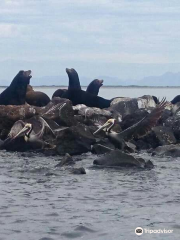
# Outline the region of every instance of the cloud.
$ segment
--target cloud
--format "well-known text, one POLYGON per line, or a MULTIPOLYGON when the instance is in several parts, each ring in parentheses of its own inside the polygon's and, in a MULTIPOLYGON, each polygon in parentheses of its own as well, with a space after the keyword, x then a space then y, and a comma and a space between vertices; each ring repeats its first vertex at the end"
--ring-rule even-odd
MULTIPOLYGON (((180 27, 179 17, 180 13, 179 0, 171 0, 171 4, 166 0, 95 0, 25 0, 0 0, 0 12, 1 16, 0 27, 0 35, 1 39, 0 52, 1 50, 0 61, 11 60, 17 61, 26 60, 31 62, 35 62, 41 66, 42 74, 52 74, 48 68, 43 67, 43 61, 56 61, 62 64, 67 61, 85 69, 87 65, 91 65, 92 68, 96 68, 96 64, 102 67, 110 64, 116 67, 116 75, 121 74, 118 64, 154 64, 170 64, 180 62, 180 58, 178 53, 180 49, 179 40, 180 34, 178 30, 180 27)), ((0 78, 4 78, 5 74, 5 70, 1 70, 0 78)), ((110 69, 105 68, 106 75, 110 74, 110 69)))

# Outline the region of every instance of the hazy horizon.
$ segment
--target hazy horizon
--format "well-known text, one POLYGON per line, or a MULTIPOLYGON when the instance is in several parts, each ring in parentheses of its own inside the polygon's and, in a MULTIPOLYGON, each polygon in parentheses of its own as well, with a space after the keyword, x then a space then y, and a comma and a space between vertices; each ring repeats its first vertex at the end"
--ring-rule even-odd
POLYGON ((31 69, 35 78, 40 78, 44 76, 65 76, 65 68, 75 68, 81 77, 84 76, 88 79, 94 79, 100 76, 105 76, 127 80, 128 79, 137 80, 150 76, 156 76, 171 72, 175 73, 180 71, 179 38, 180 34, 178 30, 180 26, 180 2, 177 0, 172 0, 170 5, 168 0, 151 1, 153 0, 95 0, 51 0, 0 0, 0 7, 1 18, 0 23, 0 49, 1 53, 0 58, 0 85, 12 80, 19 70, 24 70, 31 69))

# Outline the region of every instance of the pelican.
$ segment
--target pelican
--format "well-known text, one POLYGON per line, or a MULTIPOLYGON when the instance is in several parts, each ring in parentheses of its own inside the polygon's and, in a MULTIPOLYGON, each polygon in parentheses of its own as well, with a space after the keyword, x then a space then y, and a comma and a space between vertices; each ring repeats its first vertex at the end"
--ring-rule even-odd
POLYGON ((49 148, 55 148, 55 145, 52 145, 42 140, 47 129, 53 136, 55 136, 54 132, 45 120, 41 117, 36 117, 38 118, 33 118, 29 120, 31 122, 25 123, 20 120, 15 123, 10 132, 8 135, 8 140, 10 137, 11 141, 23 136, 25 141, 33 144, 37 147, 43 148, 47 146, 49 148))
POLYGON ((161 116, 162 113, 167 105, 166 99, 164 97, 162 100, 156 108, 152 110, 152 112, 135 124, 130 127, 119 133, 112 131, 111 130, 114 125, 115 125, 116 121, 115 119, 110 119, 102 126, 93 133, 95 135, 104 129, 106 130, 106 134, 110 141, 118 148, 122 149, 124 148, 126 144, 125 141, 128 141, 134 138, 135 137, 140 138, 148 134, 151 130, 157 123, 157 122, 161 116))

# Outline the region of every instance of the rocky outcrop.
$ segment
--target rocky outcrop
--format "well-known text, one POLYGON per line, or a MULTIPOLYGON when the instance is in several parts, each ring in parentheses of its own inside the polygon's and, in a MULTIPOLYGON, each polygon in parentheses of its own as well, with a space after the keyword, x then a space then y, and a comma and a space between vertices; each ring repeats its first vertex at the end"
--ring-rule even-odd
POLYGON ((175 157, 180 157, 180 145, 178 144, 174 145, 173 143, 172 145, 168 145, 160 146, 155 149, 152 154, 153 156, 155 155, 163 157, 165 156, 170 157, 177 158, 175 157))
MULTIPOLYGON (((111 109, 112 108, 105 109, 101 109, 93 107, 88 107, 82 104, 80 104, 73 107, 74 113, 75 115, 76 113, 76 119, 79 119, 79 121, 89 126, 93 126, 102 125, 109 119, 112 118, 116 119, 117 123, 121 122, 122 121, 122 117, 121 114, 116 111, 111 109)), ((117 131, 121 131, 120 125, 118 123, 113 130, 117 131)))
POLYGON ((67 152, 64 157, 55 167, 70 166, 75 164, 75 162, 72 157, 73 156, 70 156, 67 152))
POLYGON ((167 119, 166 120, 164 125, 172 129, 173 132, 178 142, 180 142, 180 116, 176 115, 175 115, 171 117, 170 117, 167 119))
POLYGON ((153 108, 157 105, 156 104, 152 96, 143 96, 145 97, 137 98, 115 98, 111 103, 111 109, 118 111, 124 118, 126 115, 130 115, 134 113, 135 112, 139 109, 144 109, 153 108))
POLYGON ((63 155, 67 153, 68 153, 71 155, 79 154, 89 152, 87 151, 91 151, 91 145, 93 145, 96 141, 96 140, 92 134, 88 126, 81 124, 76 125, 78 126, 74 126, 67 128, 63 129, 65 130, 56 131, 56 140, 57 150, 58 154, 63 155))
POLYGON ((82 167, 78 168, 75 168, 71 169, 71 173, 74 174, 79 175, 86 174, 86 170, 82 167))
POLYGON ((54 120, 55 122, 61 124, 59 125, 71 126, 76 124, 76 120, 74 118, 74 111, 73 111, 71 102, 67 99, 53 98, 53 99, 47 106, 43 107, 37 107, 31 106, 27 104, 18 106, 14 105, 10 105, 6 106, 2 105, 0 107, 0 133, 1 139, 5 139, 7 135, 14 123, 19 120, 26 120, 31 118, 34 116, 41 116, 48 121, 49 120, 54 120))
POLYGON ((149 162, 145 162, 145 160, 141 158, 135 157, 129 154, 127 154, 119 150, 114 150, 94 160, 93 164, 96 165, 107 167, 141 167, 139 168, 153 167, 153 166, 152 162, 148 161, 149 162))
POLYGON ((41 109, 40 115, 42 115, 44 119, 49 119, 53 120, 58 123, 58 124, 67 126, 71 126, 76 124, 76 122, 74 118, 74 112, 73 110, 71 101, 67 99, 63 99, 54 97, 49 104, 45 107, 41 109))
POLYGON ((136 140, 132 142, 137 146, 138 151, 139 150, 144 150, 152 148, 154 149, 158 147, 159 146, 167 145, 176 143, 177 141, 172 129, 172 128, 164 126, 156 126, 158 127, 154 127, 151 132, 147 135, 140 139, 134 139, 136 140))

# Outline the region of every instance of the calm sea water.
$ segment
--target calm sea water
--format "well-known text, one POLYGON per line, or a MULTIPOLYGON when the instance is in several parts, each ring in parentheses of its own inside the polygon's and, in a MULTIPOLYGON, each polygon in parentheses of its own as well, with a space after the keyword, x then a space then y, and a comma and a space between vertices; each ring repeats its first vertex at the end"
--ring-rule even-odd
MULTIPOLYGON (((165 88, 157 87, 101 87, 100 89, 99 96, 101 96, 105 98, 109 98, 110 99, 116 97, 139 97, 145 95, 153 95, 161 99, 164 97, 166 97, 169 101, 173 99, 175 96, 180 95, 180 87, 163 87, 165 88)), ((57 89, 62 88, 67 89, 67 87, 34 87, 34 90, 38 91, 42 91, 44 92, 51 98, 53 94, 57 89)), ((2 87, 0 87, 0 93, 5 89, 2 87)), ((87 88, 83 87, 82 89, 84 90, 87 88)))
MULTIPOLYGON (((127 169, 123 168, 119 169, 107 168, 108 169, 94 168, 92 163, 96 156, 89 153, 80 156, 76 156, 75 159, 82 160, 77 162, 76 167, 84 166, 87 171, 87 175, 72 175, 68 169, 64 169, 54 168, 61 157, 46 157, 42 155, 33 153, 9 153, 5 151, 0 151, 0 240, 57 240, 74 239, 97 240, 117 240, 122 239, 126 240, 139 239, 165 239, 169 240, 180 239, 180 220, 179 216, 180 208, 180 192, 179 188, 180 176, 180 158, 173 159, 152 157, 146 153, 139 155, 145 159, 151 159, 155 165, 155 169, 149 170, 127 169), (135 236, 135 227, 141 227, 151 230, 162 229, 173 230, 173 234, 149 234, 145 233, 141 236, 135 236)), ((134 97, 149 94, 147 89, 107 88, 103 88, 100 94, 107 98, 111 98, 115 96, 130 96, 134 97)), ((168 95, 170 100, 172 97, 171 90, 177 95, 177 89, 172 88, 167 90, 168 95)), ((48 88, 40 88, 51 96, 54 89, 48 88)), ((165 95, 161 93, 166 89, 156 89, 158 94, 152 94, 160 97, 165 95)))
MULTIPOLYGON (((171 87, 163 88, 153 87, 155 88, 150 87, 146 88, 140 87, 101 87, 100 89, 99 96, 109 99, 116 97, 139 97, 145 95, 152 95, 156 96, 160 99, 163 99, 161 98, 166 97, 169 101, 173 99, 175 96, 180 95, 180 87, 171 87)), ((43 88, 36 87, 35 89, 40 90, 46 92, 51 98, 53 94, 58 88, 59 87, 41 87, 43 88)), ((84 90, 87 88, 81 88, 84 90)))

